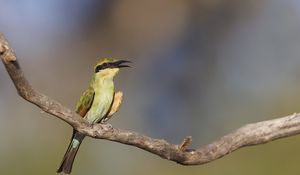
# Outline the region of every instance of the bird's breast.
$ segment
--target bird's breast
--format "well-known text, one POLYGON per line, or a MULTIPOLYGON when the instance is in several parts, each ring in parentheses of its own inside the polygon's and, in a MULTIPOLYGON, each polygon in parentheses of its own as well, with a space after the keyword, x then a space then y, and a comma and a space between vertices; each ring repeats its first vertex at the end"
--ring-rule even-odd
POLYGON ((108 112, 113 101, 114 92, 114 88, 112 83, 106 83, 105 85, 101 84, 95 87, 94 86, 95 94, 94 99, 91 107, 87 114, 87 119, 89 123, 95 123, 99 122, 101 118, 105 116, 108 112))

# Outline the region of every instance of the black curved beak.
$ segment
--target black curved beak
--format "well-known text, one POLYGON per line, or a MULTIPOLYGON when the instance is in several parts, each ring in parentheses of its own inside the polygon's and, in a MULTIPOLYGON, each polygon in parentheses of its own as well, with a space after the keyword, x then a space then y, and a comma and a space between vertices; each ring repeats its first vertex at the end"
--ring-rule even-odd
POLYGON ((120 68, 126 67, 130 67, 131 66, 124 64, 127 63, 133 63, 130 61, 124 60, 121 60, 117 61, 113 63, 112 63, 115 67, 120 68))

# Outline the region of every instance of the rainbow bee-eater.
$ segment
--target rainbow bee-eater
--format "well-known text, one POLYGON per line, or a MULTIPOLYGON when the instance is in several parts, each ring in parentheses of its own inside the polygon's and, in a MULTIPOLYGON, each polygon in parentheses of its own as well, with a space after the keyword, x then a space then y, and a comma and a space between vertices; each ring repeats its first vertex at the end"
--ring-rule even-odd
MULTIPOLYGON (((94 73, 89 85, 88 89, 84 92, 76 106, 75 111, 86 120, 92 125, 98 123, 105 123, 118 109, 121 103, 122 97, 122 92, 115 93, 114 88, 114 84, 113 80, 115 76, 119 71, 119 69, 125 67, 130 67, 124 63, 129 63, 130 61, 123 60, 119 60, 112 58, 103 58, 98 61, 94 67, 94 73)), ((70 175, 75 157, 80 145, 83 140, 85 136, 74 129, 72 134, 71 142, 64 156, 60 166, 57 171, 57 173, 63 172, 70 175)))

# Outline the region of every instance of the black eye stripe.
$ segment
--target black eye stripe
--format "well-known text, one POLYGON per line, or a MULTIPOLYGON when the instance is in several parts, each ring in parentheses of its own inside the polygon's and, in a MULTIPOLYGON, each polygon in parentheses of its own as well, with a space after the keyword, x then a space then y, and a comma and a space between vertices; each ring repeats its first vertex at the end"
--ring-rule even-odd
POLYGON ((102 65, 98 65, 95 70, 95 73, 99 72, 102 68, 102 65))
POLYGON ((97 66, 95 70, 95 74, 96 73, 104 69, 108 68, 113 67, 113 64, 108 63, 104 63, 102 64, 97 66))

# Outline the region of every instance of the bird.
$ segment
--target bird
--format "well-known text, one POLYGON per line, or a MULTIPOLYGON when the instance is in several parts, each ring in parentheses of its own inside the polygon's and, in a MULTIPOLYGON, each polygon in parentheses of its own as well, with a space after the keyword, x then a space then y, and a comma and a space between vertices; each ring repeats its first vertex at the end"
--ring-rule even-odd
MULTIPOLYGON (((88 87, 84 92, 77 103, 75 108, 75 112, 85 119, 91 126, 97 123, 106 123, 119 108, 122 101, 123 93, 120 91, 115 93, 114 86, 114 78, 119 72, 120 68, 131 67, 125 63, 131 63, 131 61, 125 60, 120 60, 113 58, 102 58, 97 61, 94 67, 94 73, 88 87)), ((85 135, 74 129, 73 130, 71 141, 67 150, 59 167, 56 172, 61 173, 70 174, 72 170, 73 163, 80 145, 85 137, 85 135)))

